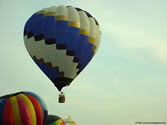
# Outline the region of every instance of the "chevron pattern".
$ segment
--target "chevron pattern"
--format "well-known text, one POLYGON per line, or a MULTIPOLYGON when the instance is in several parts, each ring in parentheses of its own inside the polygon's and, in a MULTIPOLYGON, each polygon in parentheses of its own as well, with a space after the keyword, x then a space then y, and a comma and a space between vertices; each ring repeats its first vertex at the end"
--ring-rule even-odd
POLYGON ((25 45, 30 55, 35 62, 40 68, 54 84, 58 88, 59 92, 64 86, 68 86, 76 77, 86 66, 90 61, 96 52, 100 43, 100 37, 101 35, 99 25, 95 18, 85 11, 79 8, 75 8, 70 6, 64 7, 66 6, 60 6, 56 7, 46 8, 32 15, 25 25, 24 33, 24 37, 25 45))

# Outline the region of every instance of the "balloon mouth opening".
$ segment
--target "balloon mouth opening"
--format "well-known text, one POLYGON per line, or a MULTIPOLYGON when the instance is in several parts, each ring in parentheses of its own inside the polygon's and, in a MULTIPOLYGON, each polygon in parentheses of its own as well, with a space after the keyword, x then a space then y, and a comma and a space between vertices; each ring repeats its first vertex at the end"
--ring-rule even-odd
POLYGON ((50 80, 54 83, 54 84, 56 88, 57 88, 60 92, 62 88, 66 86, 69 86, 70 84, 73 80, 73 79, 65 77, 57 77, 59 78, 54 78, 50 80))

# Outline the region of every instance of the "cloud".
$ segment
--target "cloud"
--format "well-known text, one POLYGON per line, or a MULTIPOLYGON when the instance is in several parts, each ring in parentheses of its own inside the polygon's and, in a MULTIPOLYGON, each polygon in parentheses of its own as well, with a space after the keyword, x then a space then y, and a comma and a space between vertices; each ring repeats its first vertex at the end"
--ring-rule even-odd
POLYGON ((112 44, 117 48, 115 53, 116 53, 120 56, 125 56, 129 57, 135 61, 148 62, 152 61, 161 64, 167 64, 167 54, 166 56, 167 50, 167 38, 162 39, 161 36, 155 36, 155 35, 151 30, 153 29, 147 30, 146 31, 143 27, 143 31, 137 30, 138 27, 134 28, 134 30, 127 27, 128 28, 120 27, 116 27, 116 25, 113 25, 111 30, 107 29, 105 29, 105 32, 111 33, 109 34, 108 35, 108 39, 104 41, 108 44, 108 48, 109 46, 111 50, 112 48, 112 44), (115 43, 110 43, 108 42, 117 42, 115 43))
POLYGON ((105 14, 108 16, 103 15, 103 19, 101 24, 102 34, 102 39, 104 35, 104 38, 106 38, 101 40, 106 43, 105 49, 106 47, 109 52, 109 48, 111 50, 110 55, 114 55, 111 53, 117 54, 117 56, 123 56, 127 57, 132 60, 139 62, 146 63, 155 63, 160 64, 167 65, 167 57, 165 53, 167 52, 167 45, 166 47, 167 39, 166 35, 167 31, 167 25, 166 27, 167 16, 165 16, 165 12, 163 7, 163 3, 159 4, 156 5, 156 2, 152 2, 152 6, 148 5, 138 6, 138 8, 131 7, 127 8, 120 8, 119 10, 115 8, 111 8, 110 11, 110 15, 105 14), (112 49, 114 49, 114 53, 112 49), (142 9, 140 8, 143 7, 142 9))
POLYGON ((166 65, 167 63, 167 40, 159 40, 157 41, 153 44, 152 53, 154 56, 156 60, 157 58, 157 61, 161 62, 161 63, 166 65))

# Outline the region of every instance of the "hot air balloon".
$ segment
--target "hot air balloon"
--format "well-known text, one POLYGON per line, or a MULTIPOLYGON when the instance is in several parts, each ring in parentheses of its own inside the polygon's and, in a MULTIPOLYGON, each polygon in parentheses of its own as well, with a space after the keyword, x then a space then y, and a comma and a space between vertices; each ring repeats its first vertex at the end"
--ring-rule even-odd
POLYGON ((68 119, 65 119, 64 121, 64 125, 76 125, 75 121, 73 121, 70 115, 69 115, 68 119))
POLYGON ((48 115, 46 121, 46 125, 64 125, 64 122, 62 118, 58 116, 54 115, 48 115))
POLYGON ((0 125, 44 125, 47 115, 47 108, 44 102, 37 94, 30 92, 20 92, 12 94, 11 94, 0 97, 0 125))
POLYGON ((79 8, 74 7, 70 6, 66 6, 60 5, 62 6, 54 6, 47 8, 45 8, 33 14, 28 20, 25 25, 24 32, 24 40, 25 46, 29 54, 37 65, 54 84, 60 92, 63 87, 71 85, 71 83, 80 73, 87 65, 95 54, 100 44, 101 34, 99 25, 97 21, 91 14, 86 11, 79 8))

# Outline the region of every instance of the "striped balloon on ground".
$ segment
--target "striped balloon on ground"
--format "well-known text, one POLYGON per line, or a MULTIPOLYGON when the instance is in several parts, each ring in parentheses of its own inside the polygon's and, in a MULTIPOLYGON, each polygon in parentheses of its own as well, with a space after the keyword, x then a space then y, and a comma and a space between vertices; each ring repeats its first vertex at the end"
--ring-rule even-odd
POLYGON ((70 6, 55 6, 46 8, 39 11, 32 15, 26 23, 24 30, 24 40, 27 51, 38 66, 54 84, 60 92, 64 86, 68 86, 76 77, 87 65, 95 54, 100 44, 101 34, 98 22, 96 20, 91 14, 84 10, 70 6))
POLYGON ((46 125, 64 125, 64 122, 62 118, 58 116, 54 115, 48 115, 46 119, 46 125))
POLYGON ((11 94, 0 97, 0 125, 44 125, 47 115, 47 108, 44 102, 39 96, 34 93, 30 92, 19 92, 17 93, 11 94))

